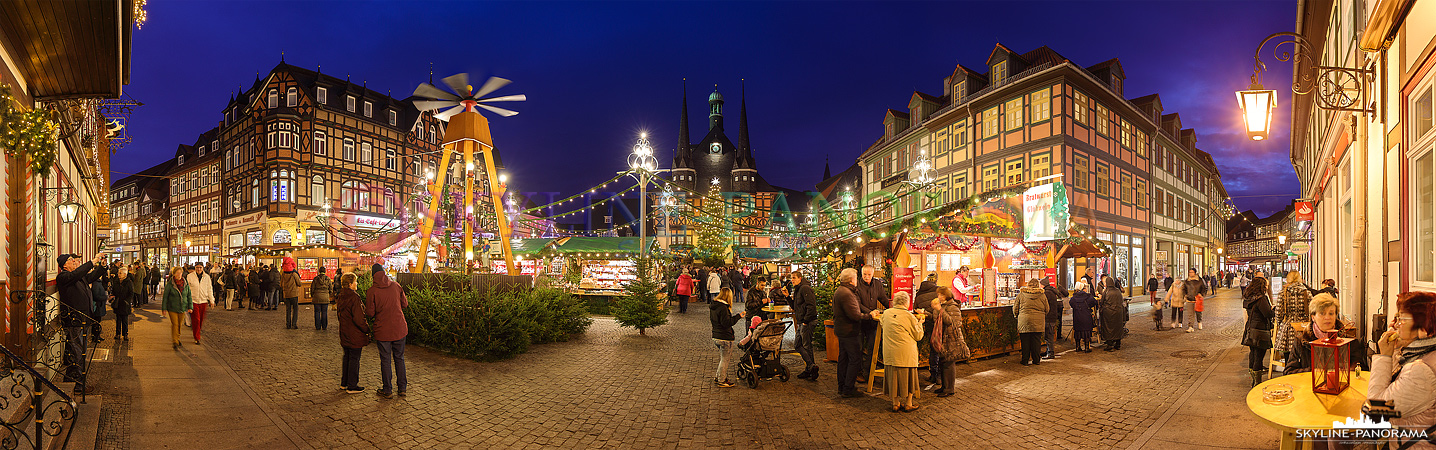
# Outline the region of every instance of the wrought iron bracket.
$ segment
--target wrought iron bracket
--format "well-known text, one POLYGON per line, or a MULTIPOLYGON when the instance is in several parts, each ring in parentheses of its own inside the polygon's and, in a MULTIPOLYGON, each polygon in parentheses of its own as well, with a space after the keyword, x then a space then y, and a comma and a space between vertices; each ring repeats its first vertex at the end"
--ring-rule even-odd
POLYGON ((1262 49, 1275 40, 1272 49, 1273 57, 1280 62, 1292 62, 1295 73, 1291 91, 1297 95, 1316 94, 1317 106, 1326 110, 1355 112, 1372 114, 1376 112, 1368 89, 1373 85, 1376 71, 1369 69, 1319 65, 1319 54, 1305 37, 1298 33, 1290 32, 1279 32, 1271 35, 1260 42, 1254 55, 1254 65, 1253 82, 1259 85, 1261 73, 1267 70, 1265 63, 1261 60, 1262 49), (1282 49, 1286 44, 1295 47, 1295 52, 1282 49), (1302 67, 1303 63, 1307 64, 1306 69, 1302 67))

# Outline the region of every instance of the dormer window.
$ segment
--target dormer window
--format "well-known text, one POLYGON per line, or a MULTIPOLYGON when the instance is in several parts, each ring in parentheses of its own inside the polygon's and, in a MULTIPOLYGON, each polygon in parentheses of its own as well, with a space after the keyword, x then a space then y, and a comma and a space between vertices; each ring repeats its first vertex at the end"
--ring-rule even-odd
POLYGON ((267 96, 267 108, 274 108, 278 107, 278 97, 277 90, 273 89, 269 89, 267 96))
POLYGON ((298 101, 297 96, 297 88, 293 87, 287 88, 286 101, 286 106, 291 107, 297 106, 298 101))
POLYGON ((205 153, 205 146, 200 146, 198 150, 197 158, 198 157, 203 157, 205 153))
POLYGON ((389 125, 394 127, 397 123, 397 113, 393 110, 389 110, 388 113, 389 125))
POLYGON ((1008 68, 1007 61, 1002 61, 994 65, 992 69, 993 78, 992 82, 995 84, 1005 81, 1008 75, 1008 68))
POLYGON ((349 112, 355 112, 356 104, 356 98, 353 96, 346 96, 346 110, 349 112))
POLYGON ((952 95, 955 102, 966 94, 965 85, 965 81, 959 81, 953 85, 953 90, 952 95))
POLYGON ((182 165, 184 161, 184 157, 181 155, 177 157, 177 165, 182 165))
POLYGON ((372 117, 373 115, 372 110, 373 112, 373 104, 369 101, 364 101, 364 115, 367 117, 372 117))
POLYGON ((327 89, 324 87, 317 87, 316 92, 316 99, 318 103, 323 104, 327 104, 327 89))

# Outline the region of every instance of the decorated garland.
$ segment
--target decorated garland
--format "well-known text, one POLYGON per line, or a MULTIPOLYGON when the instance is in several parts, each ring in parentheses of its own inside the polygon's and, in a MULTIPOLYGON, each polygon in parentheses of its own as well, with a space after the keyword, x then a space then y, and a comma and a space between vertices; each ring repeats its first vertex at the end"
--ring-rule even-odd
POLYGON ((49 170, 56 160, 58 149, 56 137, 60 126, 44 111, 37 109, 22 111, 16 107, 16 102, 11 93, 11 87, 7 84, 0 84, 0 145, 9 156, 28 158, 31 171, 43 177, 48 176, 49 170))

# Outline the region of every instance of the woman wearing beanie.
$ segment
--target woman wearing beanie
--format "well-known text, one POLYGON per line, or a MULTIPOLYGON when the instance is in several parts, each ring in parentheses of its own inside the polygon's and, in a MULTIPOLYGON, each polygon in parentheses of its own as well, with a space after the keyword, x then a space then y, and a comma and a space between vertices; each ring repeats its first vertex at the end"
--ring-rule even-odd
POLYGON ((296 271, 296 265, 295 260, 291 257, 285 257, 283 261, 283 274, 280 278, 280 288, 282 292, 286 313, 286 329, 298 329, 297 323, 298 317, 298 299, 300 292, 300 279, 296 271))

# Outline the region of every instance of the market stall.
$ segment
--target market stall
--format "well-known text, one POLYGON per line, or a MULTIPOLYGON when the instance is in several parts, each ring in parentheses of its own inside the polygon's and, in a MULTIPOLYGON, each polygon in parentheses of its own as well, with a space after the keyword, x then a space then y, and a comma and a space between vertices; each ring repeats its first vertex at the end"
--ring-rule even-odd
POLYGON ((368 266, 377 263, 384 264, 384 258, 379 255, 349 248, 325 244, 311 244, 300 246, 249 246, 239 249, 234 256, 248 262, 280 265, 285 256, 294 258, 296 263, 296 271, 300 276, 302 282, 301 291, 301 302, 309 300, 309 282, 317 276, 319 267, 325 268, 326 275, 335 280, 338 272, 350 273, 361 268, 366 271, 368 266))
MULTIPOLYGON (((571 288, 571 292, 577 295, 608 297, 623 295, 623 285, 637 278, 637 268, 633 257, 639 253, 639 239, 630 237, 568 237, 548 247, 552 254, 564 258, 563 268, 579 271, 579 283, 571 288)), ((653 245, 654 238, 649 238, 649 246, 653 245)))

